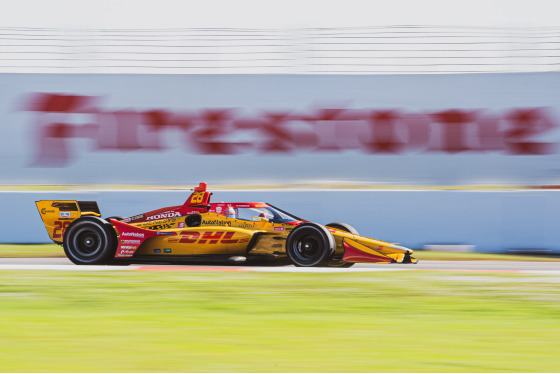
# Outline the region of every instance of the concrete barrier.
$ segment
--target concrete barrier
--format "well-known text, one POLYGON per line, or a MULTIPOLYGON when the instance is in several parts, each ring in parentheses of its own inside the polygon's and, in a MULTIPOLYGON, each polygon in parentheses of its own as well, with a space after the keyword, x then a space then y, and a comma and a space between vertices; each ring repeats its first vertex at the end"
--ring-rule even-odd
MULTIPOLYGON (((298 216, 324 224, 335 221, 351 223, 361 234, 419 249, 426 245, 442 244, 473 245, 477 251, 498 252, 509 250, 539 249, 560 252, 560 233, 558 229, 560 218, 560 191, 554 190, 536 191, 413 191, 356 190, 268 191, 215 191, 212 201, 262 201, 270 203, 298 216)), ((182 204, 189 195, 189 191, 136 191, 0 192, 0 200, 3 213, 0 217, 1 230, 0 243, 41 243, 50 241, 33 202, 43 199, 70 199, 98 201, 103 216, 121 215, 128 216, 164 207, 182 204)))

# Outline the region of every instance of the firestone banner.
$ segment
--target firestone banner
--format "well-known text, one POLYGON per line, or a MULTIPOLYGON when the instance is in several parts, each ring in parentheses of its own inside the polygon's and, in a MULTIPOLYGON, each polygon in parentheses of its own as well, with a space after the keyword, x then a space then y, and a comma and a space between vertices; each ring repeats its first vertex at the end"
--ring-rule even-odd
POLYGON ((221 184, 315 183, 322 182, 409 185, 494 184, 560 184, 560 87, 560 74, 554 73, 519 74, 363 76, 245 75, 0 75, 1 176, 3 184, 195 184, 199 181, 221 184))

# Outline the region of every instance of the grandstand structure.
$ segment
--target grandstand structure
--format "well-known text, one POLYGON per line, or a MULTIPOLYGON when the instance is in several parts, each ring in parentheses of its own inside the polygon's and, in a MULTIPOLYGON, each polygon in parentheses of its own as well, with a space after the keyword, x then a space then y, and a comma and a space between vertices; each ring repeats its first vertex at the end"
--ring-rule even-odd
POLYGON ((195 29, 191 28, 173 29, 84 29, 0 28, 0 73, 93 73, 126 74, 414 74, 542 72, 557 71, 560 66, 560 28, 505 28, 442 26, 387 26, 380 27, 281 29, 195 29))

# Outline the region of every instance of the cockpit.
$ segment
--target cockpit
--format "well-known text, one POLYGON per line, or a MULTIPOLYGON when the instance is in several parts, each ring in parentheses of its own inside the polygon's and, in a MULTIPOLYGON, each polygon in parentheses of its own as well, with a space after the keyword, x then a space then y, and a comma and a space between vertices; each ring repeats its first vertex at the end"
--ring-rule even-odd
POLYGON ((253 221, 257 221, 264 218, 273 223, 286 223, 300 220, 298 218, 271 206, 264 207, 229 207, 226 215, 230 218, 234 218, 242 220, 253 221))

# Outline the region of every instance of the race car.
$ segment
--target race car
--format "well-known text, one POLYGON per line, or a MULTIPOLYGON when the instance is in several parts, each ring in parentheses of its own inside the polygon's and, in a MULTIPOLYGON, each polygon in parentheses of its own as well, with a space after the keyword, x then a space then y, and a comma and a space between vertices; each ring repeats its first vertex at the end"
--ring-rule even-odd
POLYGON ((200 183, 183 205, 168 207, 128 217, 111 217, 103 219, 96 201, 59 201, 47 200, 35 201, 49 236, 54 242, 63 246, 66 256, 73 262, 80 265, 143 262, 171 262, 214 261, 247 262, 263 259, 290 262, 296 266, 306 267, 319 266, 348 267, 358 262, 369 263, 417 263, 416 259, 411 256, 412 250, 398 245, 362 236, 350 225, 338 222, 321 225, 295 216, 267 203, 260 202, 210 203, 211 192, 207 191, 207 183, 200 183))

